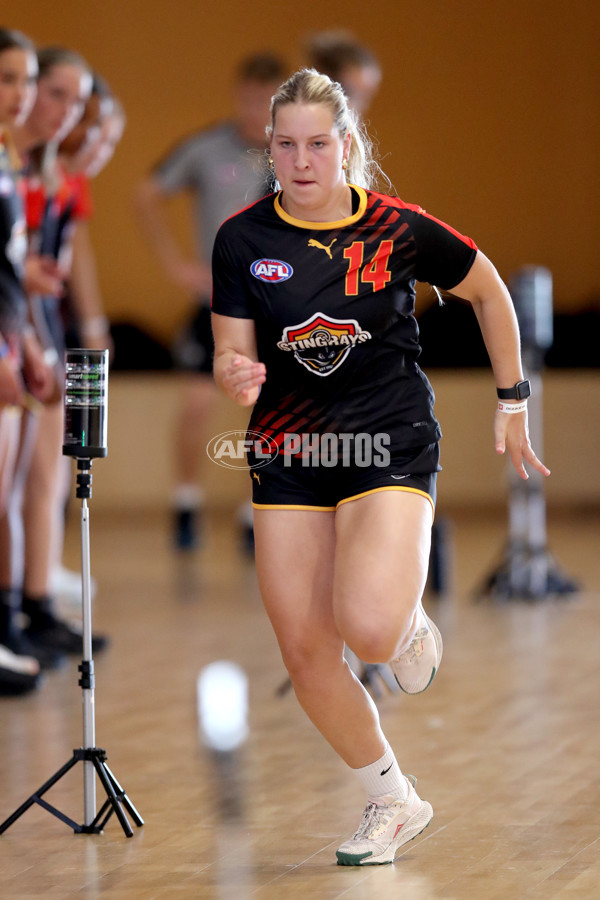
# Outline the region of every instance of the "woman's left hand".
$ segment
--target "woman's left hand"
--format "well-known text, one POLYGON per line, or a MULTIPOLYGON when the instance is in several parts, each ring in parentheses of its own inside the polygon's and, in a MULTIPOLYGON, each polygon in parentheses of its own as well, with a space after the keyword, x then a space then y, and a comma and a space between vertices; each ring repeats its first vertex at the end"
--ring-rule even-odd
POLYGON ((527 409, 521 413, 511 414, 496 410, 494 425, 495 447, 497 453, 504 454, 507 449, 513 465, 520 477, 527 480, 529 476, 523 464, 526 462, 546 477, 550 475, 550 470, 537 458, 530 444, 527 420, 527 409))

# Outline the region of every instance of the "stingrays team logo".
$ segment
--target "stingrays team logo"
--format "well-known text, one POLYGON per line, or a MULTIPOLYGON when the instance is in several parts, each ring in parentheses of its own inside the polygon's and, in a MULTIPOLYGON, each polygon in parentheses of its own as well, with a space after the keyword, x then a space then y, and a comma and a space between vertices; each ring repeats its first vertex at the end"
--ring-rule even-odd
POLYGON ((327 376, 340 367, 353 348, 371 338, 371 333, 362 329, 356 320, 338 320, 316 312, 311 318, 298 325, 287 327, 283 330, 282 338, 277 345, 280 350, 293 353, 297 361, 314 374, 321 376, 327 376))
POLYGON ((293 270, 292 266, 282 260, 262 258, 252 263, 250 270, 254 277, 264 282, 273 283, 281 282, 290 278, 293 274, 293 270))

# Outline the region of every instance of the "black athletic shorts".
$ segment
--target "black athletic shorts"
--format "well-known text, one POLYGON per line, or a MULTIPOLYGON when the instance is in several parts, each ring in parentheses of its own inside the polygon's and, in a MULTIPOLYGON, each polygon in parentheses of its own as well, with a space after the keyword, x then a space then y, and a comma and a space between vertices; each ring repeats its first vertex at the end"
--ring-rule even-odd
POLYGON ((292 509, 326 511, 333 511, 342 504, 374 492, 391 490, 412 492, 425 496, 435 509, 437 472, 441 470, 439 463, 439 446, 437 442, 426 446, 392 453, 386 465, 365 464, 357 465, 351 462, 345 465, 339 460, 333 465, 329 459, 326 465, 302 465, 303 461, 295 457, 288 459, 281 453, 267 464, 263 464, 250 451, 248 458, 252 483, 252 506, 257 509, 292 509))
POLYGON ((174 343, 172 350, 175 363, 178 368, 202 374, 212 375, 214 348, 211 323, 211 313, 210 304, 205 303, 199 299, 198 304, 190 318, 184 325, 174 343))

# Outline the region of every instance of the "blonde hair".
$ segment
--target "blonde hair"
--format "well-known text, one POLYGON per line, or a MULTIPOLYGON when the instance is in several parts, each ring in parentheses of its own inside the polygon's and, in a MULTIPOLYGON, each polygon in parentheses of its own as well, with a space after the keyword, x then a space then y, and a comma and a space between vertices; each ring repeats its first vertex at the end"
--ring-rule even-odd
POLYGON ((334 123, 342 139, 350 132, 351 140, 346 176, 349 182, 368 189, 376 186, 380 180, 388 181, 374 157, 373 144, 366 131, 350 108, 341 85, 315 69, 302 68, 281 85, 271 100, 270 115, 271 121, 266 130, 269 142, 272 138, 277 112, 280 107, 289 104, 322 104, 328 106, 332 113, 334 123))

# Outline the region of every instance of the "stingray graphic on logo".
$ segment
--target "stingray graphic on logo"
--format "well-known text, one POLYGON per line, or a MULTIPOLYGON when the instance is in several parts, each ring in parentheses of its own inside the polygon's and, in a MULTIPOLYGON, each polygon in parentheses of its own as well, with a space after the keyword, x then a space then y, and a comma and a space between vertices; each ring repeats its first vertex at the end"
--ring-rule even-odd
POLYGON ((327 376, 340 367, 354 347, 372 338, 368 331, 362 329, 356 320, 338 320, 321 313, 315 313, 311 318, 300 324, 285 328, 277 348, 287 352, 293 352, 297 361, 314 374, 321 376, 327 376))

